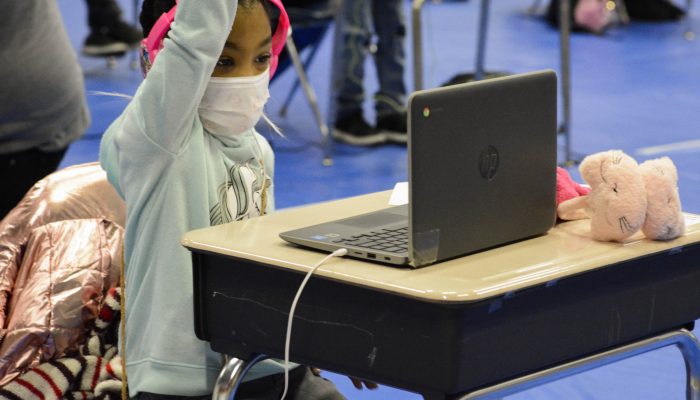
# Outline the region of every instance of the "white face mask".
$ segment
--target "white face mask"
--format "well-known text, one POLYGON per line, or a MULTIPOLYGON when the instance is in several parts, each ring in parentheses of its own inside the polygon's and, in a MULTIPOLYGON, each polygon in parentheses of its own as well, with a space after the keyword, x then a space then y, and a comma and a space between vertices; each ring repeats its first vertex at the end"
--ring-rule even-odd
POLYGON ((205 129, 211 133, 220 136, 233 137, 241 134, 253 128, 262 115, 264 106, 269 98, 269 69, 257 76, 229 78, 219 77, 212 77, 205 91, 199 107, 199 115, 205 129))

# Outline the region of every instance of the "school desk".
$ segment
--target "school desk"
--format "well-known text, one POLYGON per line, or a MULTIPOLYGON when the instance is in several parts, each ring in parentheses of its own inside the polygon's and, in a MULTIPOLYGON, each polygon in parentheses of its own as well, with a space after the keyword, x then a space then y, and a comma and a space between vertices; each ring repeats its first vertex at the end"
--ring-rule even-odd
MULTIPOLYGON (((663 346, 677 345, 688 369, 687 399, 700 400, 700 352, 696 338, 687 330, 700 316, 700 216, 686 214, 687 234, 670 242, 655 242, 636 236, 624 244, 591 241, 586 220, 560 223, 546 235, 418 269, 399 268, 346 258, 334 258, 318 269, 302 293, 294 318, 290 359, 295 362, 419 393, 426 399, 492 399, 663 346)), ((283 358, 286 327, 291 302, 306 272, 326 254, 284 243, 277 235, 283 231, 386 207, 389 191, 281 211, 267 216, 188 232, 182 242, 193 254, 195 330, 198 337, 209 342, 213 350, 231 356, 221 373, 215 391, 215 399, 227 399, 249 367, 264 357, 283 358)))

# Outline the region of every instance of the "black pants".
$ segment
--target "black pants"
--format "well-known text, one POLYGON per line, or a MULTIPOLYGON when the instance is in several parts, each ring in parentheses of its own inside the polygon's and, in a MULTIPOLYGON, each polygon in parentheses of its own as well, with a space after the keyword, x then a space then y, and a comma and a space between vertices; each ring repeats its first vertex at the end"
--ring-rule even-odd
POLYGON ((121 9, 115 0, 86 0, 86 3, 88 11, 88 24, 92 31, 99 31, 101 27, 107 26, 111 26, 121 18, 121 9))
POLYGON ((37 149, 33 149, 15 153, 5 154, 0 154, 0 176, 4 182, 2 182, 3 188, 0 192, 0 220, 13 208, 14 208, 26 193, 36 182, 52 172, 55 171, 63 158, 67 148, 63 149, 55 152, 45 152, 37 149))

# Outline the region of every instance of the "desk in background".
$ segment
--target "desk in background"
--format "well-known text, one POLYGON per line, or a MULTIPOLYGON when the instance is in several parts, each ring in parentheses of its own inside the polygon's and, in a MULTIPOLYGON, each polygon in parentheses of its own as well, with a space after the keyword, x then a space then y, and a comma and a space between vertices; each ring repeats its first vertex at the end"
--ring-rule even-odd
MULTIPOLYGON (((396 268, 346 258, 336 259, 321 267, 307 285, 296 310, 291 348, 292 361, 421 393, 426 399, 471 398, 505 382, 530 381, 529 375, 608 354, 618 358, 628 346, 642 350, 650 343, 679 345, 684 352, 689 372, 688 399, 698 399, 697 340, 681 328, 691 326, 700 316, 700 217, 689 215, 687 235, 671 242, 654 242, 639 238, 623 244, 595 242, 588 237, 588 221, 575 221, 558 224, 547 235, 416 270, 396 268)), ((192 231, 182 241, 193 252, 194 270, 196 329, 199 338, 209 341, 214 350, 243 360, 257 360, 260 354, 282 359, 288 312, 294 295, 306 272, 325 254, 293 246, 278 238, 279 232, 386 207, 389 191, 283 211, 264 217, 192 231)), ((251 363, 230 363, 220 379, 219 392, 235 391, 235 382, 251 363)))

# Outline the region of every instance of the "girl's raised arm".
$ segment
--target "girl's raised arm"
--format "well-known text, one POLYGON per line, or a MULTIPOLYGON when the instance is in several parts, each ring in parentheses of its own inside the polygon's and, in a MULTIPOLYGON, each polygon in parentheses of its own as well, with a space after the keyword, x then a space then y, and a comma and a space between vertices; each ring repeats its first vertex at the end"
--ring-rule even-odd
MULTIPOLYGON (((140 133, 148 140, 170 153, 177 154, 188 141, 189 137, 194 130, 192 125, 197 123, 198 108, 205 89, 221 53, 234 21, 238 0, 179 0, 174 21, 164 43, 164 47, 159 53, 149 72, 147 77, 136 92, 134 99, 124 112, 120 134, 131 136, 140 133)), ((116 138, 120 143, 124 139, 130 142, 139 138, 116 138)))

